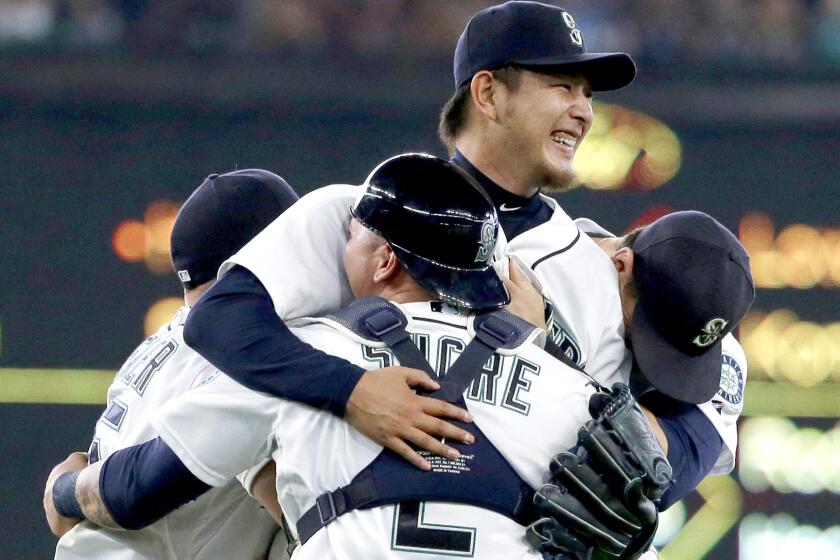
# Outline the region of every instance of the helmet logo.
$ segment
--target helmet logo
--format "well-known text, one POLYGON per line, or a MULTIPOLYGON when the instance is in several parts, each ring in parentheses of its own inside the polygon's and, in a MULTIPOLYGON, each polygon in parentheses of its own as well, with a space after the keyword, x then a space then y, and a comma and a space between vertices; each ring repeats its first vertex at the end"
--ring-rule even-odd
POLYGON ((479 244, 479 249, 474 262, 488 263, 495 247, 496 240, 495 231, 495 224, 493 220, 487 219, 482 225, 479 244))
POLYGON ((707 322, 705 326, 702 330, 702 333, 693 339, 694 344, 700 347, 706 347, 711 345, 717 341, 722 335, 723 330, 729 322, 722 318, 714 318, 707 322))
POLYGON ((570 30, 570 37, 573 43, 581 47, 583 43, 582 35, 579 29, 576 28, 576 24, 571 14, 567 12, 563 12, 562 16, 565 23, 570 30))

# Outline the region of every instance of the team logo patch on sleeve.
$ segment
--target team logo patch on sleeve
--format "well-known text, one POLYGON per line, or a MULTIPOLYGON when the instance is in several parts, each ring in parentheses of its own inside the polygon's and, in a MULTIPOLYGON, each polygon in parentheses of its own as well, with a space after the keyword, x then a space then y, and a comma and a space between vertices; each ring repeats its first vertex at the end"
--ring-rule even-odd
POLYGON ((744 384, 744 380, 743 373, 739 364, 733 357, 727 354, 723 354, 722 359, 721 380, 718 395, 730 403, 736 405, 740 404, 743 398, 744 384))

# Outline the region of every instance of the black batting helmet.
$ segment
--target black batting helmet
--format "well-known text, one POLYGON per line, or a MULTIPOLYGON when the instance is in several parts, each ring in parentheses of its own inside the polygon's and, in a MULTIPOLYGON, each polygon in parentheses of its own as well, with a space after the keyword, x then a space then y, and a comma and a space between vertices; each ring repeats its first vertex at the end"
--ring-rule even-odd
POLYGON ((365 182, 366 188, 353 207, 352 214, 364 226, 383 237, 391 246, 405 269, 419 285, 448 303, 469 309, 486 310, 500 308, 509 302, 508 292, 491 264, 499 227, 498 217, 490 199, 473 178, 453 163, 427 154, 412 153, 392 157, 375 168, 365 182))

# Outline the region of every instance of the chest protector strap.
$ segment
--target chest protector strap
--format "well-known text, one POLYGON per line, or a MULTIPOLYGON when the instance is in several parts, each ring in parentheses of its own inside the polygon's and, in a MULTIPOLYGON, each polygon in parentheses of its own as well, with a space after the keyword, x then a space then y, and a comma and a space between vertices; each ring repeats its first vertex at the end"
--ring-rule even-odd
MULTIPOLYGON (((423 451, 419 451, 432 465, 432 471, 421 471, 386 448, 346 486, 319 496, 313 506, 303 514, 297 524, 300 543, 305 543, 319 530, 346 512, 389 504, 413 501, 436 501, 462 503, 493 510, 525 525, 538 518, 532 502, 533 490, 515 471, 477 425, 450 421, 475 435, 475 442, 468 446, 450 442, 451 446, 458 447, 463 457, 454 461, 423 451)), ((534 327, 505 312, 496 312, 475 317, 474 324, 476 335, 440 381, 441 388, 428 396, 454 403, 466 409, 463 393, 498 348, 520 345, 534 327)), ((380 340, 387 343, 402 365, 416 366, 418 357, 425 363, 424 371, 433 371, 405 330, 406 320, 397 307, 380 298, 367 298, 330 317, 364 338, 380 340)))
POLYGON ((369 333, 381 341, 386 343, 399 360, 400 365, 421 370, 434 379, 438 376, 433 370, 423 354, 411 339, 405 328, 406 323, 405 317, 395 309, 381 309, 365 318, 365 324, 369 333))

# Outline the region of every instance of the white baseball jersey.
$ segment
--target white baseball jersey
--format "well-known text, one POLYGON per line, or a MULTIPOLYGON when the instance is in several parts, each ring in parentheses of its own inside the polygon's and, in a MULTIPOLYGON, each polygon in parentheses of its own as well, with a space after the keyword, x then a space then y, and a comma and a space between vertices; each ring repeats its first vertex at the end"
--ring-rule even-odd
MULTIPOLYGON (((722 340, 722 366, 720 388, 711 400, 697 406, 712 423, 719 434, 724 444, 719 457, 710 474, 727 474, 734 468, 737 445, 737 421, 743 409, 744 389, 748 371, 745 353, 736 338, 730 332, 722 340)), ((581 218, 574 221, 578 228, 587 236, 591 235, 599 237, 615 237, 614 235, 590 219, 581 218)))
MULTIPOLYGON (((333 414, 310 407, 252 392, 222 375, 168 404, 154 422, 163 439, 200 479, 214 485, 247 466, 248 462, 272 446, 277 467, 278 498, 291 528, 295 528, 300 515, 314 505, 317 496, 347 484, 383 450, 333 414)), ((547 466, 555 453, 575 445, 577 428, 589 419, 587 407, 592 388, 586 376, 552 358, 531 341, 542 331, 537 331, 515 350, 500 350, 492 375, 482 376, 465 391, 465 402, 476 423, 524 481, 535 489, 548 480, 547 466)), ((416 510, 404 510, 394 505, 350 512, 316 533, 292 558, 299 559, 360 559, 447 558, 453 555, 488 559, 541 558, 526 543, 523 527, 504 515, 478 507, 449 503, 426 503, 416 510), (440 532, 457 534, 456 544, 440 545, 440 532), (438 539, 425 541, 431 531, 438 539)), ((473 335, 471 319, 448 308, 421 302, 401 306, 409 320, 407 328, 426 351, 430 363, 440 370, 452 363, 473 335)), ((292 323, 292 331, 307 343, 370 370, 398 362, 382 343, 367 341, 328 319, 306 319, 292 323)), ((457 475, 471 468, 468 446, 458 462, 429 456, 434 468, 457 475)))
MULTIPOLYGON (((549 335, 566 351, 567 355, 606 387, 619 380, 628 381, 632 360, 623 339, 624 331, 616 271, 608 258, 587 236, 583 235, 553 199, 545 198, 555 211, 550 221, 521 234, 508 243, 500 233, 495 256, 517 258, 532 270, 555 309, 549 335)), ((220 275, 235 264, 245 267, 257 277, 271 296, 277 314, 285 321, 306 316, 317 316, 334 311, 353 300, 344 270, 342 257, 350 216, 349 210, 363 189, 352 185, 329 185, 305 195, 289 211, 285 212, 221 267, 220 275)))
MULTIPOLYGON (((225 558, 248 559, 264 559, 278 527, 271 517, 245 491, 238 481, 229 479, 228 483, 201 496, 142 530, 130 531, 105 529, 86 521, 76 526, 58 541, 55 559, 162 560, 206 559, 211 560, 225 558), (248 539, 240 538, 247 531, 248 539)), ((190 309, 182 307, 171 322, 140 344, 120 369, 108 390, 106 408, 97 423, 89 454, 91 462, 105 459, 118 450, 151 440, 158 435, 151 424, 157 408, 194 387, 212 380, 220 372, 183 343, 183 324, 190 309)))

